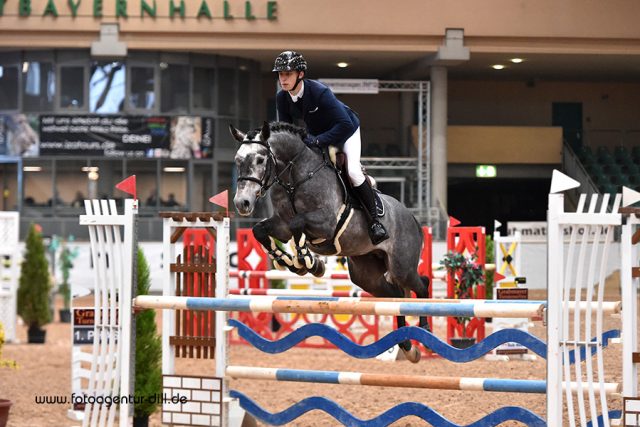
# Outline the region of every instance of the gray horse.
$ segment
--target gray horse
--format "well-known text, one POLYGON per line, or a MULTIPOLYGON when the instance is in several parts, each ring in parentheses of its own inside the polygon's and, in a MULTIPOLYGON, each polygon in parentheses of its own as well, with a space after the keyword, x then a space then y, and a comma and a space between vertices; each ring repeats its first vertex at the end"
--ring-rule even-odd
MULTIPOLYGON (((381 219, 391 238, 377 245, 372 244, 367 233, 367 221, 363 211, 351 209, 344 187, 326 153, 303 144, 306 130, 284 123, 265 123, 262 129, 244 133, 230 126, 231 135, 241 144, 235 156, 235 161, 238 171, 238 183, 234 203, 239 215, 246 216, 251 214, 259 198, 265 196, 269 188, 274 211, 273 216, 258 223, 253 229, 254 236, 266 249, 278 269, 286 269, 301 275, 309 272, 320 278, 325 272, 324 262, 313 254, 347 256, 350 279, 359 287, 377 297, 408 297, 413 290, 419 298, 428 298, 428 278, 418 276, 417 269, 423 243, 421 227, 406 207, 390 196, 381 195, 385 213, 381 219), (294 253, 290 255, 279 242, 290 242, 294 253)), ((399 345, 409 360, 416 363, 420 358, 420 351, 407 340, 399 345)), ((404 317, 397 317, 398 328, 406 325, 404 317)), ((420 326, 428 328, 427 318, 420 318, 420 326)))

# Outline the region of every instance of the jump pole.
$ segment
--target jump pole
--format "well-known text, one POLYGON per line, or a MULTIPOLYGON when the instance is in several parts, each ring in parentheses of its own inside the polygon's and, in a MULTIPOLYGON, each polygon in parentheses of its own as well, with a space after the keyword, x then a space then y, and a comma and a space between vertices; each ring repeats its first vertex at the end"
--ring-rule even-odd
MULTIPOLYGON (((353 385, 449 390, 496 392, 531 393, 546 394, 547 381, 541 380, 508 379, 496 378, 443 377, 408 375, 378 374, 340 371, 305 370, 278 368, 267 368, 244 366, 229 366, 226 370, 226 376, 236 379, 255 379, 262 380, 353 385)), ((620 397, 621 385, 617 383, 606 383, 605 391, 607 396, 615 396, 620 397)), ((572 392, 577 392, 578 386, 574 381, 571 385, 572 392)))
POLYGON ((218 312, 237 311, 242 312, 291 313, 322 314, 381 315, 400 316, 445 316, 468 317, 538 317, 542 315, 544 310, 544 304, 518 304, 496 303, 490 300, 477 302, 446 303, 430 302, 426 303, 380 302, 361 301, 356 298, 325 300, 316 301, 307 299, 270 299, 260 298, 244 299, 173 297, 141 295, 134 299, 133 303, 134 307, 143 308, 155 308, 181 310, 214 310, 218 312))

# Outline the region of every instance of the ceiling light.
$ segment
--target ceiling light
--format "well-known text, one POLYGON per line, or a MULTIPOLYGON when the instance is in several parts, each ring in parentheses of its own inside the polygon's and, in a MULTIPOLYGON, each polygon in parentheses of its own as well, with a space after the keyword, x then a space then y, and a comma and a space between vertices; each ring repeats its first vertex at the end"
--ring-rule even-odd
POLYGON ((97 172, 99 171, 99 167, 95 166, 85 166, 81 168, 82 172, 97 172))
POLYGON ((38 172, 42 171, 42 167, 38 166, 24 166, 23 169, 24 172, 38 172))
POLYGON ((524 59, 520 58, 513 58, 510 60, 512 63, 516 63, 516 64, 524 62, 524 59))
POLYGON ((177 173, 184 172, 186 168, 182 167, 164 167, 163 170, 164 172, 177 173))
POLYGON ((350 65, 346 62, 338 62, 336 65, 340 68, 346 68, 350 65))
POLYGON ((496 70, 501 70, 505 68, 505 66, 501 64, 496 64, 492 65, 492 68, 496 70))
POLYGON ((29 69, 29 62, 25 62, 27 61, 23 62, 22 67, 22 71, 23 73, 27 73, 29 69))

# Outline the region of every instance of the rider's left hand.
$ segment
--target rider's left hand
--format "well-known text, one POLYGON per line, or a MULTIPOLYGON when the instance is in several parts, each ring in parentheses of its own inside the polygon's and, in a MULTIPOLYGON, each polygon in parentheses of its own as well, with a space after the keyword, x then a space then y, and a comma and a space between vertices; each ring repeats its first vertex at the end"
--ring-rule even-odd
POLYGON ((320 145, 318 139, 312 135, 306 135, 303 141, 307 146, 312 147, 320 147, 320 145))

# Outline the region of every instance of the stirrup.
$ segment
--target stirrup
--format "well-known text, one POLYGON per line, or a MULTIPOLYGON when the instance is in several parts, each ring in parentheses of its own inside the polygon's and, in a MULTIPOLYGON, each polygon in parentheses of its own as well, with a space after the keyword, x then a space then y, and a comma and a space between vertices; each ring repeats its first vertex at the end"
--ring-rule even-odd
POLYGON ((373 244, 376 245, 388 239, 389 235, 383 225, 379 221, 375 221, 370 224, 369 229, 369 236, 373 244))

